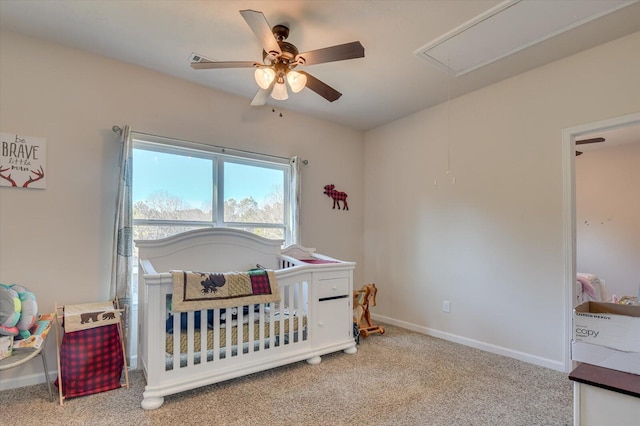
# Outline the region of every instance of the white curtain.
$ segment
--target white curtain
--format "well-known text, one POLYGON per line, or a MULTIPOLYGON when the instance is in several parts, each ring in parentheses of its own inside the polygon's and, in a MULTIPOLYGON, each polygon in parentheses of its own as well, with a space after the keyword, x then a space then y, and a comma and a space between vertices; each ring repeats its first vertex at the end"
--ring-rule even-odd
POLYGON ((121 130, 121 149, 119 161, 118 194, 117 192, 113 240, 111 284, 109 294, 110 299, 118 298, 121 308, 125 307, 129 313, 130 304, 132 265, 133 256, 132 227, 132 142, 128 125, 121 130))
POLYGON ((291 209, 290 208, 291 215, 290 219, 291 239, 291 244, 301 244, 301 240, 299 218, 299 209, 301 201, 301 188, 300 163, 300 159, 296 156, 290 159, 291 172, 290 173, 290 181, 289 185, 291 209))

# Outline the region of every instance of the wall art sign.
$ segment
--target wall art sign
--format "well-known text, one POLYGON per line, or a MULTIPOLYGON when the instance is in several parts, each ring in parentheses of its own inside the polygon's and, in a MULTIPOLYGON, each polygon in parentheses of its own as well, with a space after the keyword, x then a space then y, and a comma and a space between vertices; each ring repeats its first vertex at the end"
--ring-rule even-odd
POLYGON ((46 165, 46 138, 40 137, 27 136, 11 133, 0 132, 0 186, 19 187, 25 188, 40 189, 46 188, 46 181, 45 177, 46 165))

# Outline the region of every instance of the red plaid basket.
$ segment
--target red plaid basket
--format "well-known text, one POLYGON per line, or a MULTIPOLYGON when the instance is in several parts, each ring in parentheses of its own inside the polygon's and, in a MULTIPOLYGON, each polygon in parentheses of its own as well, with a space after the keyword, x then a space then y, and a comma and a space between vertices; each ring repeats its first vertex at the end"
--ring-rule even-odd
MULTIPOLYGON (((121 387, 121 379, 124 363, 121 343, 117 324, 66 333, 63 336, 60 351, 60 377, 62 381, 62 391, 65 398, 70 398, 83 396, 115 389, 121 387)), ((57 379, 55 383, 59 387, 57 379)))

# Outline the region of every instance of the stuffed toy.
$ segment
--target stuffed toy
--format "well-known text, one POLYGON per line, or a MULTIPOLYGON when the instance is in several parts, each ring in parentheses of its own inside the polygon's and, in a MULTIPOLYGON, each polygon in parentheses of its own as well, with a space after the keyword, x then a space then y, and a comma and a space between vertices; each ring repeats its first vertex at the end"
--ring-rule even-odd
POLYGON ((10 287, 17 292, 21 302, 21 310, 20 319, 16 325, 19 331, 19 335, 23 340, 31 336, 30 330, 34 325, 38 318, 38 308, 35 295, 23 287, 15 284, 10 287))
POLYGON ((21 302, 17 292, 8 286, 0 284, 0 335, 17 336, 19 332, 17 325, 20 319, 21 309, 21 302))
POLYGON ((8 285, 0 284, 0 335, 8 335, 17 337, 19 339, 25 339, 31 336, 30 330, 34 325, 38 317, 38 309, 36 299, 34 294, 23 287, 18 285, 8 285))

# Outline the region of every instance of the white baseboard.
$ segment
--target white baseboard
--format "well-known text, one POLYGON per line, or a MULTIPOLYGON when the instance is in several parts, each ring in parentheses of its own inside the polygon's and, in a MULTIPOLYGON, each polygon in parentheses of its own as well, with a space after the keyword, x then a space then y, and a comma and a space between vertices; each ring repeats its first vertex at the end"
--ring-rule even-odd
MULTIPOLYGON (((0 381, 0 391, 13 389, 46 383, 46 376, 42 373, 36 373, 8 379, 4 379, 0 381)), ((57 392, 57 388, 54 383, 58 375, 57 369, 49 372, 52 391, 55 395, 57 392)), ((129 366, 129 371, 135 370, 137 366, 137 360, 135 357, 130 360, 131 366, 129 366)))
POLYGON ((558 360, 554 360, 533 355, 498 346, 484 342, 445 332, 414 324, 380 315, 372 314, 372 318, 380 322, 393 325, 420 333, 478 349, 488 352, 516 359, 533 364, 559 371, 564 372, 565 370, 563 361, 558 360))
MULTIPOLYGON (((8 390, 18 388, 45 383, 46 383, 46 378, 44 373, 35 373, 33 374, 25 375, 9 379, 2 379, 0 386, 0 391, 8 390)), ((49 372, 51 382, 52 392, 56 393, 57 389, 54 384, 54 382, 57 378, 57 371, 49 372)))

